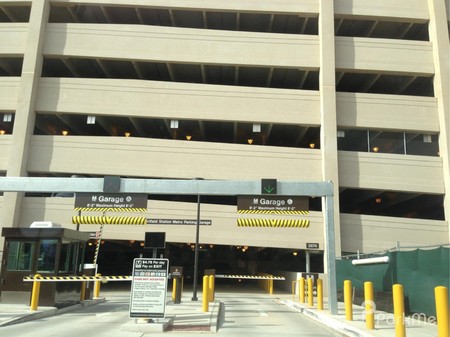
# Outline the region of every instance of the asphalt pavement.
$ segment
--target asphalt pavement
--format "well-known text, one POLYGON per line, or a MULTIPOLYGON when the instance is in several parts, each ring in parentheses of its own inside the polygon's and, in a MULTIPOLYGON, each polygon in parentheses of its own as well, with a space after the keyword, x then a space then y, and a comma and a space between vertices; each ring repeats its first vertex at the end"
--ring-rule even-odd
MULTIPOLYGON (((147 333, 169 331, 190 332, 194 331, 203 332, 220 332, 220 322, 227 299, 227 295, 218 291, 215 297, 215 301, 209 304, 209 312, 203 312, 200 292, 198 302, 191 301, 187 293, 183 296, 180 304, 174 304, 171 300, 171 293, 167 295, 166 313, 165 318, 151 321, 131 319, 123 326, 123 330, 147 333)), ((270 295, 263 295, 271 298, 293 311, 298 312, 321 325, 335 334, 345 336, 363 336, 390 337, 396 335, 394 323, 392 314, 379 311, 375 312, 375 330, 366 329, 363 310, 360 306, 353 306, 353 321, 346 321, 343 302, 338 304, 338 315, 331 315, 327 309, 326 298, 324 305, 324 310, 319 311, 315 306, 310 307, 306 304, 300 303, 289 294, 276 294, 270 295)), ((78 310, 84 307, 95 306, 106 301, 110 298, 115 296, 113 291, 104 291, 101 299, 88 300, 75 305, 60 309, 52 307, 38 307, 38 311, 31 311, 29 307, 25 305, 4 304, 0 302, 0 335, 2 327, 65 313, 78 310)), ((406 337, 418 337, 437 336, 437 325, 421 320, 406 318, 406 337)), ((228 289, 227 293, 233 290, 228 289)))

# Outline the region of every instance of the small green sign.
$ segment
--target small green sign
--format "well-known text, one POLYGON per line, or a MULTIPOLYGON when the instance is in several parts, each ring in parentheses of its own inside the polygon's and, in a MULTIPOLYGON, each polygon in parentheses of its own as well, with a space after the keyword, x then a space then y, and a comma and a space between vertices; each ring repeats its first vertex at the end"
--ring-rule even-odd
POLYGON ((261 194, 269 194, 273 195, 277 194, 277 179, 262 179, 261 182, 261 194))

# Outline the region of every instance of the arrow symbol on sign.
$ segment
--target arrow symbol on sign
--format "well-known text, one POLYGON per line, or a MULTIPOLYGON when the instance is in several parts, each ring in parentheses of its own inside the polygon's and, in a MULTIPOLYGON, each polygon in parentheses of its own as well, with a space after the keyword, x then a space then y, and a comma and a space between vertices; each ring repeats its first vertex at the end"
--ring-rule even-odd
POLYGON ((275 188, 276 187, 270 186, 266 186, 268 187, 264 187, 265 192, 269 194, 273 192, 275 188))

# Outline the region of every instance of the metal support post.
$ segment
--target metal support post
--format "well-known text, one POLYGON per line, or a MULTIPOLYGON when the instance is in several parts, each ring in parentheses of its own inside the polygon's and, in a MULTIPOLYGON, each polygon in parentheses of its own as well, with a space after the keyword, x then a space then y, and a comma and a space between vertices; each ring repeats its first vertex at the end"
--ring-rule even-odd
POLYGON ((310 263, 310 251, 306 250, 305 252, 306 268, 306 273, 310 273, 311 272, 310 263))
POLYGON ((325 203, 326 207, 324 216, 325 218, 325 244, 328 280, 328 293, 330 312, 333 316, 338 314, 337 294, 336 275, 336 263, 335 240, 334 215, 334 211, 333 196, 325 196, 325 203))
POLYGON ((198 299, 197 295, 198 279, 198 274, 199 242, 200 218, 200 194, 198 194, 197 203, 197 214, 196 235, 195 249, 194 256, 194 271, 193 288, 193 292, 192 301, 197 301, 198 299))

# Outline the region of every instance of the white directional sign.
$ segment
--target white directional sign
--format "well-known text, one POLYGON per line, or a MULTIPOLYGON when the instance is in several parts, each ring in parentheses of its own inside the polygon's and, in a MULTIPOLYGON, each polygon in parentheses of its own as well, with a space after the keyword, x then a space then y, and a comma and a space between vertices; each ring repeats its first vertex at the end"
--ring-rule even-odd
POLYGON ((133 262, 133 267, 130 306, 130 318, 164 318, 165 314, 165 308, 167 288, 168 272, 169 263, 167 259, 136 258, 133 262))
MULTIPOLYGON (((197 224, 197 220, 192 219, 147 219, 147 224, 158 225, 195 225, 197 224)), ((210 225, 212 224, 212 220, 204 220, 200 219, 200 225, 210 225)))

